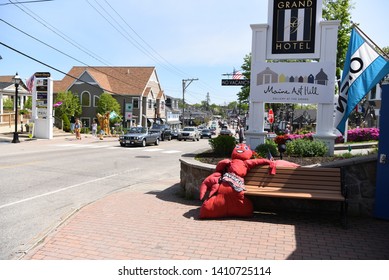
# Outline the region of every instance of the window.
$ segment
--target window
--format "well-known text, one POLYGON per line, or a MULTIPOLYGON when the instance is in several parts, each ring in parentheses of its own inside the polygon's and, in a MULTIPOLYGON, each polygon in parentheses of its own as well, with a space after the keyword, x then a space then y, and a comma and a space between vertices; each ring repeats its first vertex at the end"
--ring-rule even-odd
POLYGON ((148 109, 153 109, 152 102, 152 101, 150 98, 148 101, 148 109))
POLYGON ((81 103, 83 107, 90 107, 91 105, 91 96, 89 92, 85 91, 81 93, 81 103))
POLYGON ((139 98, 133 98, 133 109, 139 109, 139 98))
POLYGON ((98 103, 100 99, 100 97, 98 96, 94 96, 93 101, 94 99, 93 106, 94 107, 98 107, 98 103))

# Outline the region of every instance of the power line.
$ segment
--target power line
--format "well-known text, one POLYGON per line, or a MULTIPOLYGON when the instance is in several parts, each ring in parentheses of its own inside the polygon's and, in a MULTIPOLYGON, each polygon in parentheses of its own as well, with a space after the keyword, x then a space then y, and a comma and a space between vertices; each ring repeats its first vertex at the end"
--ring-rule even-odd
POLYGON ((26 3, 27 4, 41 2, 46 2, 55 1, 53 0, 36 0, 32 1, 25 1, 14 3, 12 1, 8 1, 11 3, 1 3, 0 6, 10 5, 14 5, 26 3))
MULTIPOLYGON (((65 41, 72 45, 79 50, 98 61, 104 65, 109 66, 109 62, 108 64, 107 61, 103 61, 104 59, 100 57, 96 54, 81 45, 73 40, 68 36, 58 29, 49 23, 41 17, 22 4, 22 5, 25 9, 29 11, 29 12, 26 11, 18 5, 15 5, 16 7, 29 16, 56 35, 60 37, 65 41)), ((16 3, 10 0, 8 0, 12 3, 16 3)))
POLYGON ((138 87, 134 85, 120 79, 119 78, 104 72, 97 68, 93 66, 88 65, 85 63, 77 59, 70 55, 69 55, 62 51, 56 48, 29 34, 28 34, 20 29, 11 24, 7 22, 2 19, 0 19, 0 20, 16 30, 33 39, 50 48, 84 65, 87 67, 92 69, 114 79, 130 86, 132 86, 139 89, 139 90, 143 90, 143 87, 138 87))
POLYGON ((79 78, 71 75, 50 65, 28 55, 6 44, 2 42, 0 42, 0 44, 11 50, 24 56, 34 61, 47 67, 72 78, 78 81, 80 81, 87 84, 100 90, 102 89, 103 91, 119 95, 123 95, 122 94, 115 92, 112 91, 90 83, 79 78))

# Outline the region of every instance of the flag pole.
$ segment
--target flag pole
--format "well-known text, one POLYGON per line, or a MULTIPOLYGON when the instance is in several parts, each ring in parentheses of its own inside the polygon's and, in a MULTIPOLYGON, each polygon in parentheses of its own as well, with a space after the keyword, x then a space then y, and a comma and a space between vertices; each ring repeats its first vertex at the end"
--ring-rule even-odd
POLYGON ((381 51, 384 56, 389 59, 389 54, 385 53, 386 52, 382 50, 368 35, 362 31, 360 27, 355 23, 352 23, 352 27, 354 27, 364 35, 377 49, 381 51))

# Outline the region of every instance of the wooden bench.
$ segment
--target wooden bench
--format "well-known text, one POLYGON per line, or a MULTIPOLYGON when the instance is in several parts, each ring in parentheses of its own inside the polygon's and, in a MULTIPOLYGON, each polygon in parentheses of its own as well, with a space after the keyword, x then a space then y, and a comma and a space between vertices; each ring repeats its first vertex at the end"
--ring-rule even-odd
POLYGON ((246 190, 245 195, 254 196, 270 197, 296 199, 320 200, 325 201, 336 201, 341 202, 341 215, 343 227, 347 227, 347 210, 348 206, 347 197, 347 192, 344 186, 344 178, 340 168, 298 167, 299 168, 285 167, 276 167, 276 175, 269 174, 269 166, 258 166, 251 169, 244 178, 246 190))

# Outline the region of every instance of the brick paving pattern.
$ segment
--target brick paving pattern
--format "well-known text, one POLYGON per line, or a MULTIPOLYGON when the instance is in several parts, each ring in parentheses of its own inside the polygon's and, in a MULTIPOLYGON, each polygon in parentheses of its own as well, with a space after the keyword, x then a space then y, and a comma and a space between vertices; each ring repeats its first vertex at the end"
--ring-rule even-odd
POLYGON ((127 190, 112 194, 103 199, 84 207, 51 233, 39 246, 27 252, 24 259, 45 260, 53 259, 58 260, 68 259, 109 260, 135 259, 140 260, 209 260, 232 259, 240 260, 251 259, 281 260, 292 259, 312 259, 337 260, 348 259, 352 260, 389 259, 389 221, 379 220, 371 218, 350 218, 350 228, 346 230, 339 225, 338 217, 328 215, 293 213, 279 215, 258 213, 253 218, 242 219, 198 220, 200 201, 186 200, 178 195, 180 187, 176 185, 164 190, 146 193, 134 190, 127 190))

